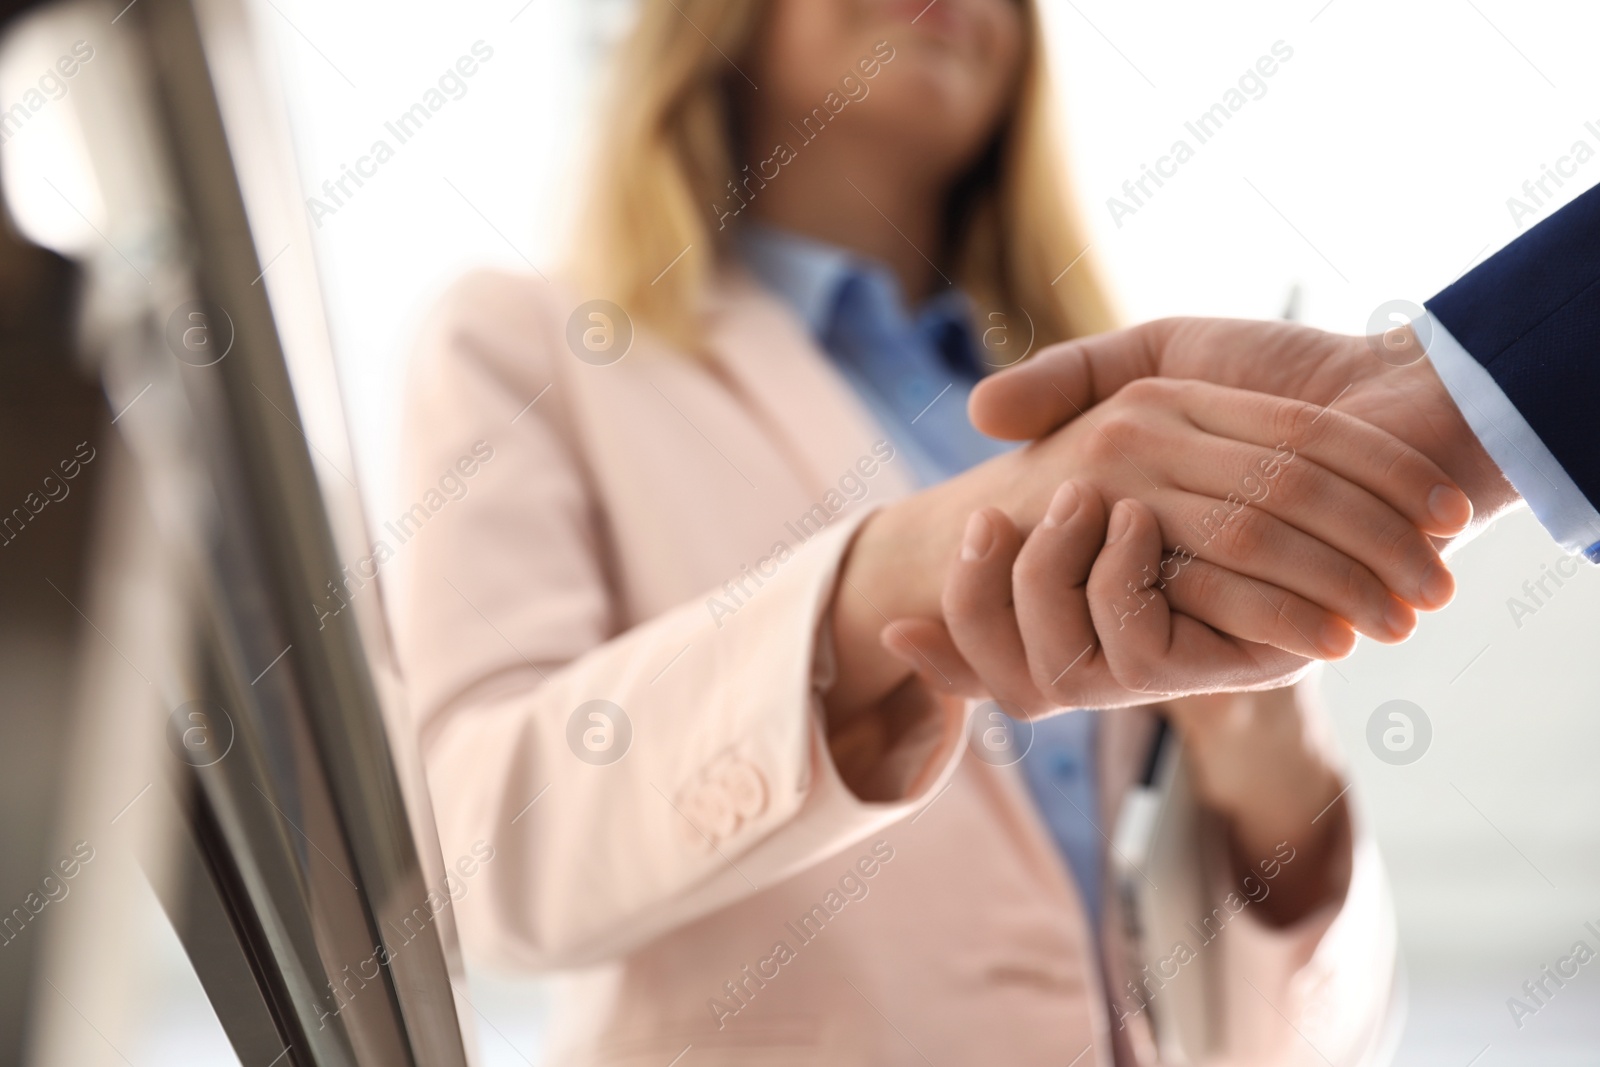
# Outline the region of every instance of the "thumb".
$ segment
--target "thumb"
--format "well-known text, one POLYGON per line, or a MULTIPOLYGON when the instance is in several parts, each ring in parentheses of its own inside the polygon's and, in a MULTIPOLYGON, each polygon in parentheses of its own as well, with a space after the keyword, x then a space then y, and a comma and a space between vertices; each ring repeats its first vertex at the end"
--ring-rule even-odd
POLYGON ((934 692, 954 696, 977 697, 987 695, 983 683, 961 654, 944 622, 936 619, 906 618, 890 621, 880 633, 880 642, 886 651, 913 669, 934 692))
POLYGON ((1029 440, 1043 437, 1111 395, 1131 380, 1159 373, 1159 323, 1150 323, 1050 346, 1025 360, 981 380, 969 397, 969 417, 975 427, 989 436, 1007 440, 1029 440))

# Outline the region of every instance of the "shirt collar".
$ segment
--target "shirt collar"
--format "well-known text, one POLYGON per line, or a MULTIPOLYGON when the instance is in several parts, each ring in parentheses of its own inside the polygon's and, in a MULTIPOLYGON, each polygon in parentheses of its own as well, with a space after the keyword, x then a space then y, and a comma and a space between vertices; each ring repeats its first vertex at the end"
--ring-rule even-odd
POLYGON ((768 225, 753 223, 743 227, 739 240, 743 261, 762 284, 783 299, 796 311, 814 338, 825 338, 835 314, 840 294, 852 281, 865 284, 879 315, 932 333, 947 323, 970 331, 972 305, 964 292, 951 288, 929 297, 913 314, 907 307, 897 279, 884 265, 831 244, 768 225))
POLYGON ((791 305, 814 338, 822 338, 830 325, 839 293, 845 284, 863 268, 850 253, 839 247, 769 226, 749 223, 741 232, 739 242, 744 262, 761 283, 791 305))

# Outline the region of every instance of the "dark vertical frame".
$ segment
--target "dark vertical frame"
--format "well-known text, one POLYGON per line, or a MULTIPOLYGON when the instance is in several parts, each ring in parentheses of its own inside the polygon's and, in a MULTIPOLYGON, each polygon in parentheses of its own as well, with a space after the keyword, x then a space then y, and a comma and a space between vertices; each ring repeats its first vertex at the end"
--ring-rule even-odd
POLYGON ((189 758, 175 735, 167 782, 182 814, 176 876, 159 878, 164 902, 227 1034, 246 1067, 274 1064, 466 1067, 467 1056, 452 979, 458 974, 452 917, 428 909, 443 869, 416 784, 403 785, 387 723, 400 722, 373 673, 368 651, 386 645, 380 612, 324 614, 315 609, 359 545, 339 544, 312 458, 278 315, 268 295, 246 190, 261 190, 263 175, 240 181, 238 147, 271 131, 229 128, 214 75, 238 79, 248 43, 248 20, 239 0, 140 0, 117 15, 118 93, 97 103, 137 120, 149 138, 124 159, 113 148, 93 154, 99 184, 147 182, 149 195, 118 200, 142 225, 159 217, 164 240, 141 252, 150 293, 133 298, 86 271, 91 298, 102 283, 120 326, 95 352, 108 381, 149 378, 157 397, 126 411, 122 426, 143 483, 184 488, 183 514, 162 516, 192 612, 192 647, 172 650, 171 665, 210 712, 205 727, 227 742, 217 760, 189 758), (225 358, 202 368, 167 350, 163 324, 188 297, 226 311, 232 343, 225 358))

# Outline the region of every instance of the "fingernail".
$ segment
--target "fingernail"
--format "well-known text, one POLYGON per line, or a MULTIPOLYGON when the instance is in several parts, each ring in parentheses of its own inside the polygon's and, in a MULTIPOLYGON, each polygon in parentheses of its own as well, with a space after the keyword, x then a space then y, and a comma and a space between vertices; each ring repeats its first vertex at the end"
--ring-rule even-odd
POLYGON ((1443 607, 1453 596, 1455 585, 1452 574, 1442 564, 1432 563, 1421 581, 1420 590, 1426 605, 1430 607, 1443 607))
POLYGON ((1121 539, 1128 531, 1132 522, 1132 508, 1124 501, 1118 501, 1113 508, 1110 516, 1105 544, 1110 545, 1121 539))
POLYGON ((1428 500, 1429 510, 1434 519, 1442 525, 1453 528, 1464 528, 1471 520, 1473 511, 1470 499, 1461 491, 1450 486, 1441 484, 1434 487, 1430 492, 1428 500))
POLYGON ((965 562, 973 562, 981 559, 988 553, 993 541, 993 525, 980 510, 972 514, 967 523, 960 552, 960 559, 965 562))
POLYGON ((1414 611, 1408 606, 1399 600, 1391 597, 1384 614, 1385 622, 1392 633, 1397 637, 1403 638, 1409 636, 1415 626, 1416 617, 1414 611))
POLYGON ((1056 527, 1062 525, 1076 513, 1081 501, 1081 494, 1075 482, 1067 482, 1060 487, 1054 496, 1042 521, 1044 527, 1056 527))

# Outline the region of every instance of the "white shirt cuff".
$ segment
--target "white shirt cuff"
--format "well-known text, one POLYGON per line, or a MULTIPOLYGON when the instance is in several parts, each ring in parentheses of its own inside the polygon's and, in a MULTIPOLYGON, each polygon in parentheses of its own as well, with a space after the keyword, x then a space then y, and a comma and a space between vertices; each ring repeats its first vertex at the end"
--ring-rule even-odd
POLYGON ((1428 313, 1428 329, 1419 330, 1427 355, 1451 396, 1488 453, 1549 533, 1568 550, 1600 564, 1600 514, 1486 370, 1460 343, 1436 317, 1428 313))

